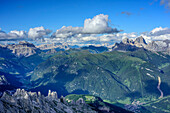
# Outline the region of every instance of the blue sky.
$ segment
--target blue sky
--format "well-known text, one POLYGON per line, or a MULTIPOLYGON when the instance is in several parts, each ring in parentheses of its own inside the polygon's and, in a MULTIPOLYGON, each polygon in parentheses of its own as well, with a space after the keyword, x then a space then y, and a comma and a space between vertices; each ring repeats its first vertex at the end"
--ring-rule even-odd
POLYGON ((46 28, 51 29, 53 32, 60 28, 64 26, 82 27, 84 23, 84 20, 88 18, 92 18, 98 14, 102 14, 109 15, 109 19, 111 20, 111 26, 116 28, 121 29, 128 33, 133 32, 141 32, 150 31, 156 27, 162 26, 163 27, 170 27, 170 14, 169 10, 164 5, 160 6, 160 1, 154 2, 154 0, 0 0, 0 27, 4 31, 8 32, 12 30, 23 30, 28 31, 30 28, 42 26, 46 28), (128 12, 132 15, 121 14, 123 12, 128 12), (151 5, 149 4, 154 3, 151 5))

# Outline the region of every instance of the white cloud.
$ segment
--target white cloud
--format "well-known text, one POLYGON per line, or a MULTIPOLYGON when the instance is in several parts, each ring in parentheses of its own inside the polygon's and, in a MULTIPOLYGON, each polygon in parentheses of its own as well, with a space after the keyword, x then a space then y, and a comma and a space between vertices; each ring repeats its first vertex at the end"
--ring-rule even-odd
POLYGON ((165 27, 167 28, 158 27, 156 28, 155 28, 149 32, 142 33, 141 36, 143 36, 147 43, 148 43, 155 40, 166 40, 166 39, 170 40, 170 28, 165 27))
POLYGON ((27 38, 27 32, 25 31, 21 31, 13 30, 15 31, 10 31, 9 35, 10 34, 16 34, 18 36, 16 37, 27 38))
POLYGON ((47 29, 43 29, 45 28, 41 26, 41 27, 30 28, 28 33, 25 31, 19 31, 15 30, 11 31, 8 33, 6 33, 0 29, 0 40, 2 41, 17 40, 25 40, 29 38, 29 40, 32 39, 30 40, 34 39, 41 38, 44 36, 49 35, 47 34, 51 33, 51 30, 47 29))
POLYGON ((69 27, 64 26, 60 29, 58 29, 54 34, 53 32, 52 38, 68 38, 72 37, 76 35, 79 36, 77 35, 83 34, 83 36, 90 36, 87 34, 98 34, 111 33, 115 33, 120 32, 115 28, 111 28, 109 25, 108 15, 107 15, 102 14, 98 15, 91 19, 86 19, 84 22, 84 27, 77 27, 67 26, 69 27))
POLYGON ((82 33, 82 29, 84 28, 80 27, 76 27, 68 26, 69 27, 63 26, 62 28, 58 30, 54 33, 53 33, 52 37, 59 38, 69 38, 75 35, 80 34, 82 33))
POLYGON ((65 42, 73 44, 83 44, 94 43, 98 43, 107 42, 113 40, 113 39, 116 40, 114 37, 115 35, 111 33, 115 33, 119 32, 116 28, 112 28, 109 26, 109 22, 108 15, 100 14, 95 16, 91 19, 85 19, 83 27, 77 27, 67 26, 69 27, 64 26, 60 29, 56 30, 55 34, 54 32, 50 39, 47 39, 46 37, 45 41, 49 42, 51 40, 58 42, 63 43, 65 42), (106 34, 102 36, 98 36, 98 34, 106 34))
POLYGON ((1 42, 3 40, 19 40, 27 38, 27 33, 24 31, 19 31, 13 30, 15 31, 11 31, 8 33, 3 32, 5 31, 0 30, 0 38, 1 42))
POLYGON ((42 37, 47 35, 51 33, 52 31, 48 29, 46 29, 42 26, 40 27, 30 28, 28 34, 28 38, 37 39, 38 38, 42 38, 42 37))
POLYGON ((0 39, 6 39, 8 37, 6 33, 4 31, 0 31, 0 39))
POLYGON ((109 23, 107 22, 109 22, 108 17, 108 15, 101 14, 99 15, 98 15, 91 19, 86 19, 84 22, 84 24, 83 33, 92 34, 97 34, 110 33, 114 33, 119 31, 115 28, 113 28, 109 27, 109 23))
POLYGON ((170 28, 165 27, 167 28, 158 27, 154 29, 149 33, 154 36, 158 36, 168 34, 170 34, 170 28))

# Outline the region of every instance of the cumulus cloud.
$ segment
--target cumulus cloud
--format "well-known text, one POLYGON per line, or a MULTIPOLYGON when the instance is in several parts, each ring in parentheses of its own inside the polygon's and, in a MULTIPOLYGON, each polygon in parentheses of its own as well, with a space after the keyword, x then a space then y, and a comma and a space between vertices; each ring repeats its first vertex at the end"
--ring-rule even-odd
POLYGON ((88 34, 94 34, 115 33, 119 32, 116 28, 112 28, 109 26, 109 22, 108 15, 101 14, 96 16, 91 19, 86 19, 84 22, 84 26, 82 27, 77 27, 67 26, 69 27, 63 26, 61 29, 57 30, 54 34, 53 32, 52 38, 69 38, 77 35, 82 34, 86 36, 88 36, 88 34))
POLYGON ((77 27, 67 26, 69 27, 63 26, 62 28, 58 30, 54 33, 53 32, 52 38, 69 38, 76 35, 77 34, 81 34, 83 29, 82 27, 77 27))
POLYGON ((42 37, 47 35, 51 33, 52 31, 48 29, 46 29, 42 26, 40 27, 30 28, 28 32, 28 38, 37 39, 38 38, 42 38, 42 37))
POLYGON ((15 31, 10 31, 9 35, 10 34, 14 34, 18 37, 25 38, 27 38, 27 32, 25 31, 21 31, 13 30, 15 31))
POLYGON ((102 14, 98 15, 91 19, 86 19, 84 22, 84 27, 82 32, 84 33, 91 34, 98 34, 109 33, 113 33, 117 32, 115 33, 119 32, 116 28, 112 28, 109 26, 109 22, 108 15, 107 15, 102 14))
POLYGON ((142 35, 145 39, 147 43, 155 40, 166 40, 166 39, 170 40, 170 28, 165 27, 167 28, 158 27, 156 28, 155 28, 149 32, 141 33, 141 37, 142 35))
POLYGON ((41 38, 49 34, 50 32, 51 34, 51 30, 47 29, 45 29, 45 28, 41 26, 41 27, 30 28, 28 34, 27 32, 22 30, 23 31, 19 31, 15 30, 11 31, 8 33, 5 32, 0 29, 0 40, 3 41, 18 40, 33 40, 39 38, 41 38))
POLYGON ((167 28, 158 27, 154 29, 149 33, 154 36, 158 36, 168 34, 170 34, 170 28, 165 27, 167 28))
POLYGON ((10 31, 9 33, 3 32, 5 31, 0 30, 0 39, 1 41, 6 40, 19 40, 27 38, 27 33, 24 31, 18 31, 14 30, 16 31, 10 31))
POLYGON ((48 43, 68 43, 70 45, 77 45, 81 46, 94 45, 111 45, 115 43, 115 42, 119 42, 124 38, 133 38, 137 37, 137 34, 135 33, 118 33, 116 34, 105 34, 101 35, 95 34, 78 34, 73 36, 75 37, 65 38, 45 38, 45 42, 48 43))
POLYGON ((50 39, 47 38, 44 40, 48 42, 52 40, 54 42, 59 42, 61 43, 66 42, 74 44, 81 44, 98 43, 107 42, 111 36, 111 35, 114 36, 113 32, 114 33, 116 33, 121 32, 114 28, 110 27, 109 24, 110 20, 108 19, 108 15, 100 14, 95 16, 91 19, 85 19, 84 22, 84 26, 82 27, 77 27, 67 26, 69 27, 64 26, 60 29, 59 29, 54 33, 52 35, 50 39), (101 36, 102 34, 106 34, 103 36, 101 36), (98 36, 99 34, 100 34, 100 36, 98 36))

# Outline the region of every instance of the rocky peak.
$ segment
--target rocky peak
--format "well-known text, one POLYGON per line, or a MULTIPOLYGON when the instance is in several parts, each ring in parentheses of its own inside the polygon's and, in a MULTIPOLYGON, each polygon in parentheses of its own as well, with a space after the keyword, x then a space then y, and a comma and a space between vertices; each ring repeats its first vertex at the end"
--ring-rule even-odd
MULTIPOLYGON (((89 113, 96 113, 96 111, 92 110, 91 107, 83 104, 68 104, 65 100, 64 103, 59 100, 64 99, 64 97, 63 97, 60 99, 57 98, 57 93, 55 92, 51 92, 51 90, 50 89, 47 97, 44 97, 39 91, 38 96, 36 92, 28 92, 23 89, 17 89, 15 93, 12 95, 10 95, 5 92, 4 93, 2 97, 0 99, 0 112, 5 113, 29 113, 27 112, 36 113, 69 113, 82 112, 86 111, 89 113)), ((80 102, 82 102, 81 99, 80 102)))
POLYGON ((28 47, 35 47, 35 45, 26 41, 20 41, 18 45, 22 45, 20 46, 25 45, 28 47))
POLYGON ((12 52, 15 56, 20 57, 24 56, 27 57, 35 54, 40 51, 38 48, 36 48, 34 44, 24 41, 20 41, 22 42, 19 42, 19 44, 12 44, 6 45, 6 49, 7 48, 12 51, 12 52))
POLYGON ((170 56, 170 40, 161 40, 159 41, 153 41, 149 43, 146 47, 146 49, 153 51, 164 52, 162 53, 169 54, 170 56))
POLYGON ((122 41, 123 44, 133 44, 133 40, 132 39, 124 38, 122 41))
POLYGON ((134 44, 140 44, 138 43, 142 44, 146 44, 145 45, 147 44, 145 40, 141 35, 140 37, 136 38, 134 42, 134 44))
POLYGON ((13 96, 17 98, 18 99, 29 99, 29 95, 28 92, 23 89, 17 89, 13 96))
POLYGON ((53 100, 58 99, 57 92, 53 91, 52 93, 51 90, 49 90, 48 95, 48 97, 46 98, 51 99, 53 100))
POLYGON ((132 39, 124 38, 121 43, 127 45, 129 45, 139 47, 145 47, 147 44, 145 40, 142 36, 141 36, 137 38, 133 41, 132 39))
POLYGON ((46 50, 55 49, 61 49, 66 50, 70 49, 69 45, 66 43, 53 43, 49 44, 45 44, 37 46, 36 47, 42 50, 46 50))

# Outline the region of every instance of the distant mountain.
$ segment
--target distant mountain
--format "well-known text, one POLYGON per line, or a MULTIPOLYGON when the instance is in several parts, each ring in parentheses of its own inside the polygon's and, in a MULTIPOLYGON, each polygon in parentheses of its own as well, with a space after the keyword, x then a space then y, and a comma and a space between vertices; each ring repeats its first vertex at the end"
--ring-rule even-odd
POLYGON ((47 94, 48 89, 50 88, 59 92, 59 95, 67 95, 71 93, 82 94, 89 94, 98 96, 102 98, 102 99, 114 101, 117 100, 123 100, 127 98, 127 97, 131 99, 147 97, 147 96, 151 95, 157 98, 161 95, 157 88, 158 82, 158 77, 160 77, 162 82, 161 87, 165 95, 169 95, 169 82, 168 72, 163 69, 170 65, 170 56, 166 56, 160 53, 159 55, 145 49, 140 49, 135 51, 121 52, 115 51, 97 54, 92 54, 87 51, 83 51, 77 52, 70 50, 70 54, 65 54, 57 55, 47 60, 36 67, 31 76, 31 79, 33 87, 31 90, 36 91, 42 91, 43 94, 47 94))
POLYGON ((170 40, 169 40, 153 41, 147 44, 145 40, 141 35, 140 37, 139 37, 134 40, 126 38, 124 39, 119 43, 115 43, 112 48, 112 50, 125 51, 134 51, 138 49, 144 48, 151 51, 160 52, 170 55, 170 40))
POLYGON ((147 46, 147 43, 146 43, 144 38, 142 36, 137 38, 133 41, 132 39, 125 38, 119 43, 115 43, 112 48, 112 51, 135 51, 139 49, 144 48, 147 46))
POLYGON ((55 54, 57 54, 57 50, 56 49, 46 50, 48 51, 43 51, 38 48, 33 44, 25 41, 22 41, 18 43, 20 44, 12 44, 4 45, 0 45, 0 71, 7 73, 20 74, 24 75, 28 72, 32 71, 38 64, 44 61, 55 54))
POLYGON ((170 40, 165 40, 161 41, 153 41, 146 46, 146 49, 153 51, 162 52, 166 54, 169 54, 170 56, 170 40))
POLYGON ((47 50, 54 49, 67 50, 70 48, 68 44, 67 43, 61 44, 63 43, 53 43, 51 44, 44 44, 37 46, 36 47, 42 50, 47 50))
POLYGON ((84 96, 84 97, 88 97, 88 103, 85 102, 83 96, 74 95, 74 99, 76 96, 76 100, 71 100, 71 96, 66 97, 68 98, 63 97, 59 98, 58 97, 56 92, 51 92, 50 89, 47 97, 43 96, 39 91, 38 94, 35 92, 28 92, 23 89, 17 89, 15 93, 12 95, 10 95, 5 92, 1 98, 0 99, 0 112, 3 113, 16 113, 20 112, 25 113, 32 112, 37 113, 73 113, 77 112, 96 113, 124 113, 133 113, 131 112, 116 106, 103 102, 99 97, 89 96, 88 95, 84 96), (89 99, 93 99, 91 103, 89 99), (69 98, 69 103, 68 101, 69 98))
POLYGON ((137 47, 128 43, 122 42, 119 43, 115 43, 112 48, 112 51, 135 51, 139 49, 141 49, 137 47))
POLYGON ((100 53, 108 51, 108 48, 103 46, 95 47, 97 46, 89 45, 91 46, 81 47, 81 49, 85 50, 89 50, 89 52, 94 53, 100 53))
MULTIPOLYGON (((169 46, 169 40, 159 41, 154 41, 148 44, 146 42, 143 37, 138 37, 137 39, 133 40, 126 38, 119 43, 115 43, 111 50, 104 46, 98 47, 94 46, 90 46, 78 48, 71 48, 59 43, 54 45, 44 46, 38 47, 28 42, 21 42, 18 44, 4 45, 0 45, 0 97, 4 91, 12 92, 17 88, 23 88, 29 91, 39 91, 44 95, 48 95, 48 90, 50 89, 58 92, 58 96, 62 98, 57 104, 53 101, 47 100, 49 99, 41 100, 37 94, 33 93, 29 93, 23 90, 18 92, 24 92, 29 99, 24 100, 25 96, 21 96, 22 98, 17 101, 14 97, 21 98, 17 96, 10 96, 2 101, 0 98, 0 109, 7 111, 7 107, 17 112, 19 106, 21 112, 27 112, 23 110, 34 111, 45 111, 40 102, 44 103, 45 107, 55 110, 61 110, 67 111, 65 107, 74 111, 78 110, 79 111, 87 110, 101 112, 115 110, 111 108, 111 105, 104 103, 106 102, 123 107, 128 110, 135 112, 141 111, 145 113, 149 113, 158 110, 155 108, 161 108, 160 113, 165 111, 169 108, 163 104, 170 94, 169 89, 170 91, 170 65, 169 46), (78 98, 78 103, 85 101, 84 107, 77 105, 71 105, 76 103, 78 98), (14 100, 18 104, 13 106, 13 103, 7 101, 8 98, 14 100), (61 105, 61 109, 54 109, 56 105, 61 105), (63 99, 62 95, 66 96, 66 100, 63 101, 63 99), (25 103, 22 105, 20 104, 20 100, 25 103), (161 106, 156 102, 161 102, 161 106), (40 101, 35 100, 34 97, 40 101), (101 98, 105 101, 103 102, 100 98, 101 98), (153 104, 146 104, 150 102, 153 104), (27 110, 23 107, 29 108, 27 110), (71 100, 72 104, 69 103, 71 100), (44 47, 44 49, 40 48, 44 47)), ((61 99, 57 99, 57 101, 61 99)))
MULTIPOLYGON (((39 50, 41 49, 36 48, 34 44, 24 41, 20 41, 22 42, 19 42, 19 44, 12 44, 4 45, 0 47, 1 49, 3 47, 5 49, 10 49, 7 51, 11 50, 11 53, 18 57, 24 57, 22 56, 27 57, 33 55, 41 51, 39 50)), ((2 54, 1 52, 0 54, 2 54)))

